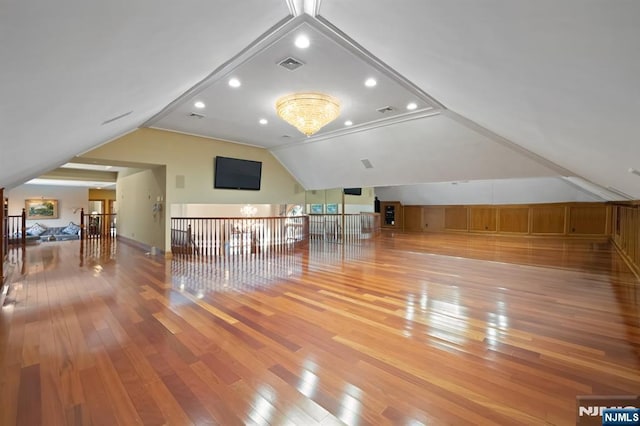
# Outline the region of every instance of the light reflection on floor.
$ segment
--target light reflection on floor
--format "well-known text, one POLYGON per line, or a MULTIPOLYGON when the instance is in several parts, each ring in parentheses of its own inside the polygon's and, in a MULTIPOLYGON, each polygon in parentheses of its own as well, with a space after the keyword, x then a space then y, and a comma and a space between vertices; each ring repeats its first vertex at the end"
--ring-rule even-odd
POLYGON ((200 298, 210 292, 243 292, 256 290, 274 285, 284 279, 289 279, 301 276, 303 272, 303 265, 323 264, 339 264, 345 260, 355 260, 369 250, 360 245, 342 245, 333 243, 317 242, 311 242, 308 248, 285 247, 281 250, 264 251, 252 254, 248 253, 225 256, 220 256, 205 258, 178 256, 171 260, 171 268, 172 284, 175 289, 189 292, 200 298))
POLYGON ((110 238, 104 238, 102 239, 94 239, 80 240, 79 243, 80 247, 79 254, 79 266, 89 265, 89 266, 101 263, 109 263, 115 261, 117 254, 117 246, 118 248, 117 240, 110 238))
POLYGON ((171 271, 173 287, 182 291, 186 290, 198 296, 206 292, 243 292, 263 288, 279 280, 298 275, 302 273, 302 260, 303 252, 292 250, 277 253, 244 255, 221 257, 215 257, 211 259, 195 260, 184 258, 176 258, 171 261, 171 271))

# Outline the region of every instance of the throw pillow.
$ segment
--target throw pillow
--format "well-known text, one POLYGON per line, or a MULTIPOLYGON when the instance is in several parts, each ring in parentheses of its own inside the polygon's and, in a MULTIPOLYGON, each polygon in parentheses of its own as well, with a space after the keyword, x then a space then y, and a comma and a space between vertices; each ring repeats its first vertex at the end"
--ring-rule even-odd
POLYGON ((80 226, 72 222, 70 222, 62 231, 63 234, 73 235, 77 235, 80 230, 80 226))
POLYGON ((43 225, 37 223, 32 226, 25 231, 29 235, 35 236, 39 236, 45 232, 47 228, 43 225))

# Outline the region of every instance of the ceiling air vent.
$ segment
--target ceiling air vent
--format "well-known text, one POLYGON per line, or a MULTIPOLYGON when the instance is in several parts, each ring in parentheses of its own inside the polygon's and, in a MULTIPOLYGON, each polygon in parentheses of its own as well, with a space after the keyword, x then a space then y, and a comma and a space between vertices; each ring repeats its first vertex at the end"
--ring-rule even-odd
POLYGON ((280 62, 279 65, 291 71, 293 71, 297 69, 303 65, 304 64, 300 61, 292 57, 288 57, 280 62))
POLYGON ((394 109, 390 106, 386 106, 376 109, 378 112, 383 113, 389 112, 393 110, 394 109))
POLYGON ((368 159, 364 158, 366 159, 361 159, 361 161, 363 165, 366 169, 370 169, 374 167, 373 166, 369 159, 368 159))
POLYGON ((188 117, 193 118, 201 119, 205 117, 203 114, 195 113, 196 112, 191 112, 192 113, 188 114, 188 117))

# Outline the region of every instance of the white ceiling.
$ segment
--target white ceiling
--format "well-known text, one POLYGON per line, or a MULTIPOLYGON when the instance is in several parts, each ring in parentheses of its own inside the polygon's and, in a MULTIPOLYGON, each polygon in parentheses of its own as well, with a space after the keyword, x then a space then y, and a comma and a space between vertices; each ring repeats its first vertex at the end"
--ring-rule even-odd
POLYGON ((65 186, 84 187, 98 189, 116 189, 117 176, 121 172, 129 172, 133 170, 131 167, 125 167, 101 164, 73 163, 67 163, 37 178, 27 181, 26 184, 33 185, 44 185, 65 186))
POLYGON ((409 184, 458 180, 560 176, 572 176, 640 198, 640 178, 627 170, 640 167, 640 1, 579 0, 515 2, 507 0, 466 1, 405 0, 323 0, 317 17, 292 17, 290 5, 297 2, 280 0, 210 1, 152 1, 87 3, 79 0, 43 1, 5 2, 0 19, 0 100, 0 186, 11 188, 67 162, 70 158, 145 124, 267 147, 308 188, 409 184), (341 96, 346 113, 317 136, 306 139, 276 118, 271 107, 276 97, 307 86, 341 96), (423 111, 402 121, 362 125, 375 119, 380 102, 394 104, 399 115, 407 96, 418 97, 423 111), (300 29, 312 33, 312 45, 305 51, 292 50, 291 37, 300 29), (307 65, 293 73, 272 66, 291 53, 307 65), (204 120, 185 119, 199 96, 207 105, 204 120), (244 84, 236 92, 230 91, 225 79, 237 72, 244 84), (368 73, 376 73, 380 83, 372 92, 361 85, 368 73), (363 169, 360 159, 369 158, 375 168, 363 169), (346 131, 342 123, 349 117, 357 124, 346 131), (261 128, 256 120, 264 115, 270 123, 261 128))
POLYGON ((0 187, 11 188, 67 162, 75 156, 135 129, 290 13, 283 0, 206 1, 200 0, 152 0, 89 2, 82 0, 62 0, 53 2, 38 0, 24 2, 9 0, 2 3, 0 17, 0 131, 0 187), (128 115, 118 121, 103 123, 130 111, 128 115))
POLYGON ((325 93, 337 98, 341 104, 341 116, 323 128, 315 136, 339 133, 356 128, 361 129, 369 123, 438 113, 439 105, 408 82, 361 52, 347 40, 337 35, 332 29, 307 15, 303 15, 279 27, 203 81, 147 123, 154 127, 271 148, 290 143, 299 143, 309 139, 276 115, 275 106, 277 99, 293 93, 309 91, 325 93), (278 65, 287 58, 294 58, 303 65, 293 71, 278 65), (295 47, 295 38, 305 35, 310 41, 310 46, 304 49, 295 47), (228 83, 230 78, 237 78, 243 84, 238 88, 231 88, 228 83), (365 81, 372 78, 377 82, 375 87, 365 87, 365 81), (196 100, 205 103, 206 107, 199 109, 194 106, 196 100), (408 111, 405 107, 412 102, 416 104, 416 110, 408 111), (350 119, 354 127, 350 128, 343 123, 350 119), (389 107, 392 111, 378 112, 379 108, 389 107), (265 125, 259 124, 259 120, 264 118, 269 122, 265 125))

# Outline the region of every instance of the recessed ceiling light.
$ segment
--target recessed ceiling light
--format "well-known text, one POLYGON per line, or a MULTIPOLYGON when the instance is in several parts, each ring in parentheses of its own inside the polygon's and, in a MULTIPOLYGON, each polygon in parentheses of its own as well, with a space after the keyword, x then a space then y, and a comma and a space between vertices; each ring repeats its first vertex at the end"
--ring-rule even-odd
POLYGON ((346 126, 350 126, 353 125, 353 122, 350 120, 348 120, 344 122, 345 127, 346 126))
POLYGON ((200 101, 198 101, 194 103, 194 106, 197 108, 201 109, 205 107, 205 106, 204 102, 200 101))
POLYGON ((301 35, 296 38, 295 42, 295 46, 303 49, 309 47, 310 43, 310 42, 309 38, 305 35, 301 35))
POLYGON ((376 86, 377 83, 375 79, 373 78, 368 78, 365 82, 365 86, 369 87, 373 87, 376 86))
POLYGON ((410 102, 412 103, 407 104, 406 108, 408 109, 406 110, 415 110, 417 108, 417 104, 414 102, 410 102))
POLYGON ((268 124, 268 120, 263 118, 259 120, 259 122, 261 125, 265 125, 268 124))
POLYGON ((236 78, 231 78, 228 82, 229 86, 235 88, 242 86, 241 85, 241 81, 236 78))

